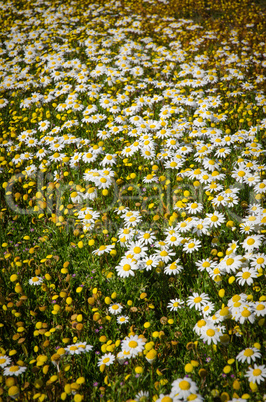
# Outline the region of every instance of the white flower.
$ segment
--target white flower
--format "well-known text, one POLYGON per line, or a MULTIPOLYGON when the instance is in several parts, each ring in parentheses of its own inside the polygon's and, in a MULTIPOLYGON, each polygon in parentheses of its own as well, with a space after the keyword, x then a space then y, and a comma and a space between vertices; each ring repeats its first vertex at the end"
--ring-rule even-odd
POLYGON ((170 310, 171 311, 176 311, 181 308, 184 303, 184 302, 177 298, 175 299, 171 299, 167 306, 170 310))
POLYGON ((103 355, 99 360, 97 364, 98 367, 102 365, 103 364, 107 366, 109 366, 114 363, 115 359, 115 356, 114 355, 110 353, 107 353, 103 355))
POLYGON ((9 357, 5 355, 0 355, 0 367, 3 368, 10 364, 11 362, 11 361, 10 357, 9 357))
POLYGON ((223 214, 215 211, 212 215, 212 213, 207 213, 206 216, 208 219, 208 220, 210 227, 212 227, 216 228, 220 226, 221 226, 221 224, 225 222, 225 218, 223 214))
POLYGON ((260 301, 253 303, 254 313, 257 317, 263 316, 262 317, 266 315, 266 302, 260 301))
POLYGON ((4 368, 4 376, 17 376, 25 372, 27 369, 26 367, 15 365, 11 366, 9 366, 4 368))
POLYGON ((93 251, 92 254, 95 254, 99 256, 105 253, 109 253, 114 247, 114 245, 103 245, 98 249, 93 251))
POLYGON ((32 285, 38 285, 42 284, 43 280, 41 277, 35 276, 36 277, 32 277, 29 281, 29 284, 32 285))
POLYGON ((241 243, 243 248, 246 250, 244 251, 250 252, 255 248, 259 248, 261 244, 263 236, 261 235, 254 235, 248 237, 241 243))
POLYGON ((181 261, 178 259, 172 263, 164 268, 164 273, 168 274, 166 275, 171 275, 171 274, 175 275, 180 273, 183 269, 184 268, 180 265, 177 264, 181 261))
POLYGON ((208 346, 209 345, 213 342, 215 344, 217 344, 218 343, 220 339, 221 333, 220 329, 211 324, 210 325, 208 328, 204 328, 202 331, 200 336, 203 341, 207 342, 208 346))
POLYGON ((195 307, 196 310, 202 310, 202 307, 209 303, 210 301, 209 296, 205 293, 199 294, 195 292, 193 292, 192 296, 189 296, 187 300, 187 304, 190 308, 195 307))
POLYGON ((184 244, 183 249, 186 253, 193 253, 193 252, 198 250, 201 246, 201 242, 199 240, 193 239, 189 239, 189 241, 188 241, 184 244))
POLYGON ((127 323, 128 323, 129 319, 129 317, 127 316, 120 316, 118 317, 117 318, 117 323, 121 325, 127 323))
POLYGON ((108 309, 108 310, 110 313, 111 314, 116 315, 120 314, 123 308, 123 306, 118 303, 113 303, 115 304, 110 305, 108 309))
POLYGON ((188 398, 190 394, 195 393, 197 392, 198 388, 195 382, 191 379, 187 377, 186 377, 179 379, 175 380, 172 384, 172 390, 170 395, 173 399, 173 397, 178 395, 178 398, 182 399, 188 398))
POLYGON ((249 382, 257 383, 260 384, 260 382, 264 382, 266 377, 266 367, 265 365, 261 365, 259 366, 256 364, 255 363, 254 367, 249 368, 245 375, 245 377, 247 377, 249 382))
POLYGON ((236 357, 236 359, 242 363, 246 362, 249 364, 253 361, 257 360, 256 359, 261 357, 261 354, 258 348, 253 347, 251 348, 247 348, 241 351, 236 357))
POLYGON ((242 286, 244 286, 246 283, 249 287, 253 282, 253 278, 257 278, 257 272, 255 269, 249 268, 243 268, 241 271, 236 274, 237 280, 236 278, 237 282, 238 283, 242 286))
POLYGON ((121 343, 122 350, 129 351, 132 357, 134 357, 138 355, 138 353, 142 352, 144 350, 145 340, 144 342, 143 338, 140 338, 136 335, 132 335, 130 336, 125 338, 121 343))
POLYGON ((115 268, 117 272, 118 276, 125 278, 129 277, 130 276, 134 276, 134 269, 135 271, 137 269, 137 265, 135 261, 125 258, 123 258, 120 262, 118 266, 115 267, 115 268))

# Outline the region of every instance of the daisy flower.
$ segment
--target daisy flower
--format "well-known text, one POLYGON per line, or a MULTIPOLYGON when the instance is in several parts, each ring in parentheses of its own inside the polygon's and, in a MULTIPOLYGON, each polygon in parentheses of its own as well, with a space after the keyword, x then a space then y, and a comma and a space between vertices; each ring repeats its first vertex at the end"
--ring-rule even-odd
POLYGON ((266 366, 264 365, 257 366, 259 365, 255 364, 254 367, 250 367, 247 372, 246 371, 245 377, 247 377, 249 382, 260 384, 260 382, 264 382, 266 377, 266 366))
POLYGON ((245 251, 249 252, 253 251, 254 248, 259 248, 262 242, 263 235, 254 235, 248 237, 241 243, 243 248, 245 249, 245 251))
POLYGON ((173 380, 172 387, 171 394, 170 394, 172 398, 178 395, 178 399, 184 399, 188 398, 190 394, 195 393, 197 392, 198 388, 196 384, 193 380, 188 377, 183 377, 185 378, 178 379, 174 381, 173 380))
MULTIPOLYGON (((95 254, 99 256, 105 253, 109 253, 114 247, 114 245, 103 245, 99 247, 99 249, 93 251, 92 254, 95 254)), ((85 217, 86 219, 86 216, 85 217)))
POLYGON ((129 317, 127 316, 120 316, 118 317, 117 318, 117 323, 121 325, 129 322, 129 317))
POLYGON ((47 130, 50 125, 50 122, 47 120, 39 122, 39 131, 43 132, 47 130))
POLYGON ((210 269, 216 266, 215 262, 211 261, 210 258, 208 258, 206 259, 200 260, 197 262, 195 264, 198 270, 201 272, 207 269, 210 269))
POLYGON ((147 256, 144 259, 140 260, 141 263, 144 268, 148 271, 152 269, 153 267, 157 267, 157 264, 158 266, 160 260, 158 256, 159 255, 154 254, 153 255, 147 256))
POLYGON ((126 258, 123 258, 120 262, 118 266, 115 268, 117 272, 118 276, 123 277, 121 278, 126 278, 130 276, 134 276, 135 275, 134 270, 138 269, 137 268, 137 265, 135 261, 130 260, 126 258))
POLYGON ((104 158, 100 163, 101 166, 111 165, 110 166, 116 165, 117 161, 116 160, 116 156, 118 155, 113 154, 115 155, 110 154, 106 154, 104 158))
POLYGON ((262 194, 266 192, 266 180, 264 180, 260 183, 256 184, 256 186, 254 188, 255 193, 258 194, 262 194))
POLYGON ((72 345, 68 345, 65 349, 67 353, 73 355, 78 354, 78 355, 86 351, 84 349, 83 347, 79 347, 78 344, 74 344, 72 345))
POLYGON ((93 348, 93 346, 91 345, 87 345, 87 342, 79 342, 81 343, 77 343, 74 345, 78 347, 79 349, 80 347, 81 352, 85 353, 86 352, 90 352, 93 348))
POLYGON ((146 252, 148 251, 148 247, 145 246, 141 240, 135 242, 129 243, 129 250, 128 248, 129 253, 132 253, 135 259, 136 258, 138 260, 146 257, 146 252))
POLYGON ((29 281, 29 284, 32 285, 38 285, 42 284, 43 280, 41 277, 35 276, 36 277, 32 277, 29 281))
POLYGON ((247 321, 251 322, 249 323, 254 323, 256 315, 253 313, 253 309, 249 306, 244 306, 240 309, 241 310, 237 312, 235 316, 235 320, 242 324, 247 321))
POLYGON ((221 270, 226 272, 227 273, 232 273, 236 272, 236 270, 240 268, 242 264, 242 259, 244 258, 240 255, 237 255, 233 253, 228 255, 220 262, 219 267, 221 270))
POLYGON ((195 292, 193 292, 191 297, 190 295, 187 300, 187 304, 190 308, 195 307, 195 309, 199 311, 203 309, 201 308, 210 302, 209 296, 205 293, 199 294, 195 292))
POLYGON ((192 232, 198 236, 202 236, 204 234, 208 234, 209 232, 209 224, 208 219, 202 219, 194 217, 192 221, 191 220, 192 228, 192 232))
POLYGON ((173 402, 173 398, 169 395, 171 394, 166 395, 164 394, 160 394, 158 400, 157 398, 155 402, 173 402))
POLYGON ((255 269, 249 268, 243 268, 241 271, 236 274, 237 279, 235 280, 242 286, 244 286, 246 283, 249 287, 253 282, 253 278, 257 278, 257 272, 255 269))
POLYGON ((203 341, 205 342, 209 345, 212 343, 216 344, 219 342, 221 334, 221 331, 215 326, 210 324, 210 325, 206 330, 205 327, 202 331, 200 336, 203 341))
POLYGON ((165 241, 166 245, 171 246, 178 246, 182 243, 180 242, 184 239, 179 235, 177 234, 175 230, 171 230, 165 239, 165 241))
POLYGON ((156 238, 154 234, 151 230, 147 231, 139 231, 138 234, 137 238, 140 242, 141 241, 146 245, 153 244, 156 239, 156 238))
POLYGON ((206 216, 208 220, 208 222, 211 228, 212 227, 216 228, 220 226, 221 226, 221 224, 225 222, 225 218, 223 214, 215 211, 214 213, 207 213, 206 216))
POLYGON ((257 317, 262 317, 266 315, 266 302, 260 301, 253 303, 254 313, 257 317))
POLYGON ((261 358, 261 354, 258 348, 253 347, 251 348, 247 348, 241 351, 236 357, 236 359, 242 363, 248 362, 247 363, 249 364, 254 361, 258 358, 261 358))
POLYGON ((145 340, 144 342, 143 338, 139 338, 138 335, 132 335, 130 336, 125 338, 121 343, 122 350, 129 351, 132 357, 134 357, 138 355, 138 353, 142 352, 144 350, 145 340))
POLYGON ((196 333, 197 335, 201 335, 202 331, 205 329, 210 327, 210 322, 206 319, 208 318, 203 318, 205 319, 200 319, 193 328, 193 329, 196 333))
POLYGON ((149 392, 145 391, 140 391, 136 396, 135 394, 134 400, 138 402, 144 402, 148 401, 149 396, 149 392))
POLYGON ((27 370, 27 368, 23 366, 14 365, 12 366, 7 366, 4 368, 4 372, 3 375, 6 376, 17 376, 23 373, 27 370))
POLYGON ((196 214, 202 212, 203 208, 203 204, 194 202, 192 203, 187 204, 186 211, 187 209, 188 213, 192 214, 196 214))
POLYGON ((115 359, 115 356, 114 355, 110 353, 107 353, 103 355, 99 360, 97 364, 98 368, 99 367, 104 364, 104 365, 109 366, 114 363, 115 359))
POLYGON ((180 265, 177 264, 181 261, 178 259, 172 263, 164 268, 164 273, 168 275, 175 275, 180 273, 183 269, 184 268, 180 265))
POLYGON ((168 263, 175 254, 175 252, 171 251, 171 249, 165 245, 166 246, 160 247, 160 248, 156 253, 156 254, 160 261, 163 261, 164 263, 168 263))
POLYGON ((191 239, 185 243, 183 247, 183 250, 187 253, 191 253, 198 250, 201 246, 201 242, 199 240, 193 239, 191 239))
POLYGON ((115 304, 110 305, 108 309, 108 311, 111 313, 109 314, 116 315, 120 314, 123 308, 123 306, 118 303, 113 303, 115 304))
POLYGON ((170 310, 171 311, 176 311, 181 308, 184 303, 184 302, 177 298, 175 299, 171 299, 167 306, 170 310))
POLYGON ((5 355, 0 355, 0 368, 3 368, 7 366, 11 363, 11 361, 10 357, 9 357, 5 355))
POLYGON ((208 318, 214 310, 215 305, 213 304, 215 303, 209 302, 208 304, 203 307, 202 308, 202 313, 204 317, 204 318, 208 318))

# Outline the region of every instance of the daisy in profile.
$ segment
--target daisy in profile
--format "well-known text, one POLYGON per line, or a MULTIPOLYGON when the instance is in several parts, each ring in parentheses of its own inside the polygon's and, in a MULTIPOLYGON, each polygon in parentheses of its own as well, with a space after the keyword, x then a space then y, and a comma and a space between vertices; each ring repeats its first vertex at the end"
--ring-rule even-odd
POLYGON ((83 353, 91 351, 93 348, 93 346, 88 344, 86 343, 88 342, 79 342, 81 343, 76 343, 76 346, 82 350, 82 352, 85 352, 83 353))
POLYGON ((117 323, 120 325, 125 324, 129 322, 129 317, 127 316, 121 316, 117 317, 117 323))
POLYGON ((260 365, 259 367, 256 363, 254 366, 255 367, 250 367, 247 372, 246 371, 245 377, 247 377, 249 382, 260 384, 260 382, 264 382, 266 377, 266 366, 264 365, 260 365))
POLYGON ((184 304, 184 302, 177 298, 175 299, 171 299, 167 306, 170 310, 171 311, 176 311, 181 308, 184 304))
POLYGON ((246 283, 249 287, 253 282, 253 278, 257 278, 257 272, 255 269, 251 268, 243 268, 241 271, 236 274, 237 279, 235 280, 242 286, 244 286, 246 283))
POLYGON ((98 368, 99 367, 102 365, 109 366, 114 363, 115 359, 115 356, 114 355, 110 353, 107 353, 103 355, 99 360, 97 364, 98 368))
POLYGON ((190 394, 195 393, 197 392, 198 388, 196 384, 193 380, 188 377, 184 377, 176 380, 172 382, 172 388, 170 396, 173 398, 178 395, 178 399, 186 399, 188 398, 190 394))
POLYGON ((139 338, 138 335, 132 335, 130 336, 125 338, 121 343, 122 350, 129 351, 132 357, 134 357, 138 355, 138 353, 142 352, 144 350, 145 340, 144 342, 143 338, 139 338))
POLYGON ((210 302, 209 296, 205 293, 199 294, 195 292, 193 292, 191 297, 190 295, 187 300, 187 305, 191 308, 195 307, 196 310, 201 311, 203 306, 204 306, 210 302))
POLYGON ((113 303, 115 304, 110 305, 108 309, 109 313, 113 315, 117 315, 120 314, 123 308, 123 306, 118 303, 113 303))
POLYGON ((78 346, 78 344, 74 344, 72 345, 68 345, 65 349, 68 354, 73 355, 77 354, 78 355, 84 352, 84 349, 78 346))
POLYGON ((109 253, 114 247, 114 245, 103 245, 99 247, 99 249, 93 251, 92 254, 95 254, 99 256, 105 253, 109 253))
POLYGON ((34 286, 42 284, 43 280, 41 277, 35 276, 36 277, 32 277, 29 281, 30 286, 31 285, 36 285, 34 286))
POLYGON ((7 366, 4 368, 4 372, 3 375, 6 376, 17 376, 23 373, 27 370, 27 368, 23 366, 14 365, 12 366, 7 366))
POLYGON ((249 364, 256 360, 257 359, 261 358, 261 354, 258 348, 253 347, 251 348, 247 348, 241 351, 236 357, 236 359, 242 363, 248 362, 247 363, 249 364))

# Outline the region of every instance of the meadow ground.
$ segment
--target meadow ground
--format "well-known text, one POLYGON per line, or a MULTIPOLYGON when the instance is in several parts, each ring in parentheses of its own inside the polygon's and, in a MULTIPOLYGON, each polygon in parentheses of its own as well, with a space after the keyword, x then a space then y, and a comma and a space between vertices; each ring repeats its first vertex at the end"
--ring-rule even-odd
POLYGON ((0 125, 1 231, 0 320, 0 401, 92 401, 117 402, 240 401, 261 402, 266 399, 265 329, 266 205, 266 115, 265 77, 266 61, 266 15, 264 1, 194 0, 96 1, 0 0, 0 125))

